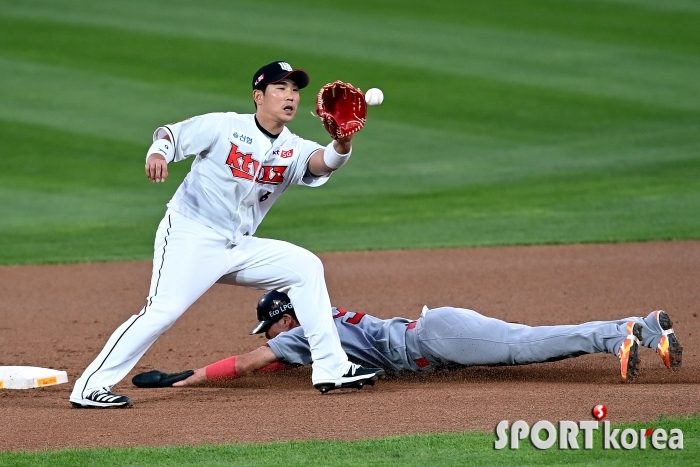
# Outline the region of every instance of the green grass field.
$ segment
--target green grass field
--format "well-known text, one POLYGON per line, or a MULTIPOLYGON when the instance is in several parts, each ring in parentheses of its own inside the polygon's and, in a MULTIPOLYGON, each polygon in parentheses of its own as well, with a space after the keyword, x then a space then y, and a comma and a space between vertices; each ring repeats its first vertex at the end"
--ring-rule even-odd
POLYGON ((328 141, 319 121, 310 115, 316 88, 339 77, 363 88, 380 87, 386 92, 385 104, 370 109, 368 126, 356 139, 354 159, 321 189, 293 188, 272 211, 257 234, 294 242, 316 251, 548 243, 636 241, 700 237, 700 6, 691 0, 664 1, 662 6, 650 1, 502 1, 488 2, 358 1, 347 7, 325 2, 183 2, 125 1, 117 2, 6 0, 0 4, 0 218, 0 264, 38 263, 151 258, 153 235, 166 203, 189 168, 189 160, 175 165, 169 183, 150 186, 141 170, 154 127, 210 111, 252 112, 249 78, 261 64, 282 58, 307 69, 313 79, 292 129, 311 140, 328 141))
MULTIPOLYGON (((487 2, 402 0, 306 1, 172 1, 2 0, 0 10, 0 264, 13 264, 151 259, 154 233, 167 202, 188 170, 190 161, 173 165, 167 184, 150 185, 142 174, 145 154, 156 126, 212 111, 253 112, 249 79, 261 64, 282 59, 309 71, 313 84, 302 93, 302 107, 290 129, 311 140, 328 141, 319 121, 310 115, 317 88, 336 79, 385 90, 385 104, 370 109, 368 125, 356 139, 354 158, 321 189, 294 188, 280 200, 257 234, 287 240, 317 251, 552 243, 643 241, 700 238, 700 2, 693 0, 495 0, 487 2)), ((35 454, 0 454, 0 465, 262 465, 262 460, 289 465, 319 465, 347 465, 345 451, 363 454, 353 465, 548 464, 638 465, 662 461, 666 466, 696 463, 700 418, 687 419, 686 448, 681 452, 584 452, 492 451, 492 433, 398 438, 358 443, 304 443, 153 450, 81 451, 35 454)))
POLYGON ((648 441, 645 449, 603 450, 602 427, 594 433, 593 450, 583 450, 583 434, 578 435, 579 450, 559 450, 555 447, 548 450, 538 450, 531 445, 529 439, 522 441, 518 450, 505 449, 494 450, 495 435, 489 433, 467 433, 405 436, 363 441, 315 441, 170 448, 152 448, 73 450, 53 452, 0 454, 0 466, 26 467, 63 467, 77 465, 166 467, 164 466, 268 466, 281 465, 293 467, 300 466, 410 466, 521 465, 592 465, 619 466, 642 465, 698 465, 697 453, 700 448, 700 424, 697 419, 672 418, 646 423, 614 425, 619 428, 663 428, 667 430, 678 428, 684 432, 683 450, 654 450, 648 441))

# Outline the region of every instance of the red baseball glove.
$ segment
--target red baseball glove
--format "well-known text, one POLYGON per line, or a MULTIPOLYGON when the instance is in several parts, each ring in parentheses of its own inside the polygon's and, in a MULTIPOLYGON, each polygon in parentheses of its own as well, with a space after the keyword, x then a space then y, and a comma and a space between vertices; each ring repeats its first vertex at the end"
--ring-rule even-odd
POLYGON ((366 121, 366 105, 364 93, 359 89, 350 84, 338 80, 322 87, 317 96, 316 112, 321 119, 324 126, 334 140, 348 136, 362 129, 366 121))

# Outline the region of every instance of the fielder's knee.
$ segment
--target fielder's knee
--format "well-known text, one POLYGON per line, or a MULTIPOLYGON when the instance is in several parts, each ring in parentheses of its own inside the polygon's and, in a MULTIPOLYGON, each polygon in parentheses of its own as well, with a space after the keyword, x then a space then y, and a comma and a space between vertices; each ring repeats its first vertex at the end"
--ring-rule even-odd
POLYGON ((300 275, 306 279, 317 277, 323 277, 324 273, 324 269, 323 264, 317 256, 311 252, 300 248, 295 254, 294 257, 295 268, 300 275))

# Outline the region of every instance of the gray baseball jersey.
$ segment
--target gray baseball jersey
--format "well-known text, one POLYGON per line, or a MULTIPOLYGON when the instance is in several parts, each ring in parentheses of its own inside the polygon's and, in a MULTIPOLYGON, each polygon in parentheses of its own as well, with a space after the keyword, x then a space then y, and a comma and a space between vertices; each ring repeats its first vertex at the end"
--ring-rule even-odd
MULTIPOLYGON (((384 320, 362 313, 333 308, 334 321, 340 338, 341 344, 349 359, 358 362, 375 367, 380 367, 393 372, 411 368, 415 365, 408 355, 406 349, 406 330, 411 321, 403 318, 396 318, 384 320)), ((308 343, 299 327, 283 333, 268 341, 268 344, 278 358, 285 363, 306 365, 312 361, 308 343)))
MULTIPOLYGON (((552 361, 590 353, 607 352, 615 355, 627 334, 626 324, 629 320, 642 324, 644 337, 641 344, 655 349, 662 331, 652 313, 645 318, 633 317, 612 321, 598 321, 575 325, 543 326, 534 327, 510 323, 484 316, 475 311, 461 308, 442 307, 430 310, 425 308, 418 321, 399 318, 384 320, 365 314, 333 308, 334 318, 342 346, 350 359, 360 363, 381 367, 390 372, 430 370, 448 364, 471 365, 512 365, 552 361)), ((312 362, 308 344, 300 328, 295 328, 268 341, 268 345, 281 362, 304 365, 312 362)))

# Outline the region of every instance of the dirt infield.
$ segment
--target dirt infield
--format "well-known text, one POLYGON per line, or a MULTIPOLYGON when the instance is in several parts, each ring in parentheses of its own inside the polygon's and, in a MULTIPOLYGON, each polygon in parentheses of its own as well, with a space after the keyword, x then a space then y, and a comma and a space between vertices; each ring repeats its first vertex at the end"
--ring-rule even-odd
POLYGON ((172 371, 197 367, 261 345, 265 339, 246 335, 255 322, 254 308, 260 292, 216 284, 151 348, 131 374, 114 389, 133 398, 134 408, 118 410, 75 410, 67 403, 71 385, 120 323, 142 308, 149 287, 150 262, 10 267, 0 267, 0 365, 31 365, 67 370, 70 384, 24 391, 0 390, 0 451, 79 447, 153 446, 311 439, 358 439, 400 434, 493 429, 499 420, 587 420, 594 404, 606 403, 611 421, 650 420, 661 414, 678 415, 700 413, 700 368, 699 349, 700 242, 664 242, 656 243, 341 253, 322 255, 333 304, 385 318, 400 316, 417 319, 422 306, 449 305, 475 309, 489 316, 535 325, 572 323, 645 315, 658 307, 669 311, 685 350, 682 370, 671 374, 651 350, 642 348, 642 376, 632 384, 621 384, 617 359, 610 355, 591 355, 554 363, 498 368, 473 367, 451 372, 384 380, 377 387, 321 395, 311 387, 309 368, 250 377, 203 388, 145 390, 133 387, 129 379, 137 372, 155 368, 172 371))

